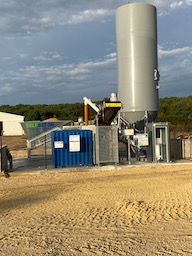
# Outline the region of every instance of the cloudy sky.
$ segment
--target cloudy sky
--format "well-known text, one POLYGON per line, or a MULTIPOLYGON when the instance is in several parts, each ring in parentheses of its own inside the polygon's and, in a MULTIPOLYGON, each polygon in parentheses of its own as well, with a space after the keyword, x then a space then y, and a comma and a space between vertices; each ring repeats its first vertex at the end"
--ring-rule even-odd
MULTIPOLYGON (((6 0, 0 0, 0 105, 33 104, 49 104, 83 102, 83 97, 85 96, 95 101, 109 96, 111 92, 117 92, 116 36, 115 31, 115 12, 116 8, 128 2, 127 0, 6 0)), ((191 28, 192 22, 192 0, 152 0, 138 2, 151 3, 157 7, 158 19, 158 50, 160 78, 160 97, 179 97, 192 95, 192 32, 191 28)))

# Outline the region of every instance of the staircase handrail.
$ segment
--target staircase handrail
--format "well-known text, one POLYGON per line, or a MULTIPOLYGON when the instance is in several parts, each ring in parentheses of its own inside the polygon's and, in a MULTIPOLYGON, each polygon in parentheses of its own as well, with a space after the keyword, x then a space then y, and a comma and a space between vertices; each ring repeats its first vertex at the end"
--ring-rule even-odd
MULTIPOLYGON (((39 147, 40 146, 44 144, 45 144, 45 140, 42 140, 40 144, 36 146, 32 147, 32 143, 36 141, 38 141, 38 139, 41 139, 46 137, 44 136, 51 135, 51 132, 57 130, 63 130, 59 127, 56 127, 40 134, 29 140, 27 140, 27 147, 32 149, 33 148, 39 147)), ((47 137, 46 138, 46 142, 49 142, 51 140, 51 136, 47 137)))

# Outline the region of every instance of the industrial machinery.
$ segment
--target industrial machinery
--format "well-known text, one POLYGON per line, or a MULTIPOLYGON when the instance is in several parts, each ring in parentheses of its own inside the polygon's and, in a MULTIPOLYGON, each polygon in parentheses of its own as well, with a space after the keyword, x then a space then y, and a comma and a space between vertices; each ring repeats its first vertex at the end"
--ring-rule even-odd
POLYGON ((142 159, 151 162, 170 161, 169 152, 169 128, 168 123, 161 123, 157 122, 159 95, 159 87, 158 83, 159 79, 158 63, 157 59, 157 20, 156 9, 153 5, 141 3, 128 3, 118 8, 116 12, 116 30, 117 52, 118 76, 118 95, 112 93, 110 97, 110 101, 103 102, 102 106, 98 106, 89 99, 84 96, 84 121, 80 117, 78 121, 79 126, 72 128, 66 127, 69 131, 61 132, 54 131, 55 136, 55 140, 53 144, 53 149, 55 153, 55 160, 59 155, 59 164, 62 166, 70 163, 75 165, 92 163, 98 165, 106 163, 119 163, 119 141, 126 145, 127 153, 127 159, 130 164, 133 158, 137 161, 142 159), (87 146, 89 141, 77 129, 86 130, 91 130, 91 134, 92 145, 87 146), (89 123, 89 105, 96 113, 94 123, 89 123), (60 134, 67 134, 66 139, 60 138, 60 134), (61 153, 62 149, 65 152, 61 153))
MULTIPOLYGON (((91 129, 93 133, 93 149, 94 155, 93 160, 94 164, 100 165, 101 164, 112 163, 119 164, 118 147, 118 130, 117 123, 114 124, 115 116, 116 118, 118 112, 122 106, 121 102, 117 101, 116 94, 112 93, 109 102, 103 102, 102 106, 99 107, 88 98, 84 97, 84 113, 85 129, 87 129, 89 116, 88 112, 88 106, 90 106, 96 113, 95 121, 93 126, 89 125, 89 129, 91 129)), ((82 125, 82 129, 84 129, 83 127, 82 125)))
POLYGON ((85 125, 88 125, 88 116, 89 118, 88 110, 88 106, 90 106, 96 113, 96 119, 95 121, 99 123, 97 124, 104 125, 110 125, 116 116, 118 112, 121 108, 122 106, 121 102, 117 101, 113 93, 110 99, 110 102, 106 102, 104 101, 101 107, 99 107, 89 99, 86 97, 84 97, 84 113, 85 125))
POLYGON ((158 122, 158 118, 159 86, 159 77, 157 51, 157 20, 156 9, 153 5, 141 3, 128 3, 118 8, 116 12, 116 30, 117 52, 118 76, 118 95, 112 93, 110 97, 110 101, 103 102, 102 106, 98 106, 89 99, 84 96, 84 122, 81 117, 78 121, 79 126, 74 128, 68 127, 66 131, 52 131, 54 140, 53 147, 55 154, 54 160, 58 160, 59 166, 71 165, 75 165, 115 163, 119 164, 119 153, 118 148, 121 141, 126 147, 128 164, 134 159, 138 161, 142 160, 150 162, 170 161, 169 150, 169 126, 167 122, 163 123, 158 122), (89 123, 89 105, 96 113, 94 123, 89 123), (78 131, 84 129, 87 134, 91 129, 91 134, 89 138, 83 137, 84 131, 78 131))
MULTIPOLYGON (((117 52, 118 74, 118 100, 122 102, 122 108, 120 111, 120 138, 127 139, 129 152, 131 147, 136 152, 140 151, 145 152, 147 160, 155 162, 160 161, 169 161, 169 153, 168 124, 157 123, 158 103, 159 76, 157 56, 157 20, 156 9, 152 4, 136 3, 128 3, 118 8, 116 12, 116 30, 117 52)), ((130 151, 128 154, 129 158, 131 157, 130 151)))

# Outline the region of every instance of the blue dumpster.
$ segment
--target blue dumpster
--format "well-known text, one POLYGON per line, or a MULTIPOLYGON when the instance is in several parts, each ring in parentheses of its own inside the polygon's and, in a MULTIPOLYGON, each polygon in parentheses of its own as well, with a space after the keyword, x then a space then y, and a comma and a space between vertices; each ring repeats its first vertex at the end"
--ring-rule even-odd
POLYGON ((80 166, 92 166, 93 164, 93 152, 92 131, 90 130, 64 130, 60 131, 53 131, 52 134, 52 163, 55 168, 61 167, 80 166))

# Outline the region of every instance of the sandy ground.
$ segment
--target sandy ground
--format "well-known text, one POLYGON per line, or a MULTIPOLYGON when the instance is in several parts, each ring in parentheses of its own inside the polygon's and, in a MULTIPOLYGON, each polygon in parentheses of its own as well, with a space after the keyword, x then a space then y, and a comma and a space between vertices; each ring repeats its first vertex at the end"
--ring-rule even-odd
POLYGON ((132 166, 92 168, 75 170, 69 169, 29 172, 19 172, 11 173, 11 178, 0 177, 0 210, 1 214, 0 225, 0 256, 26 256, 49 255, 53 256, 60 255, 177 255, 192 255, 192 163, 189 164, 183 164, 132 166))

